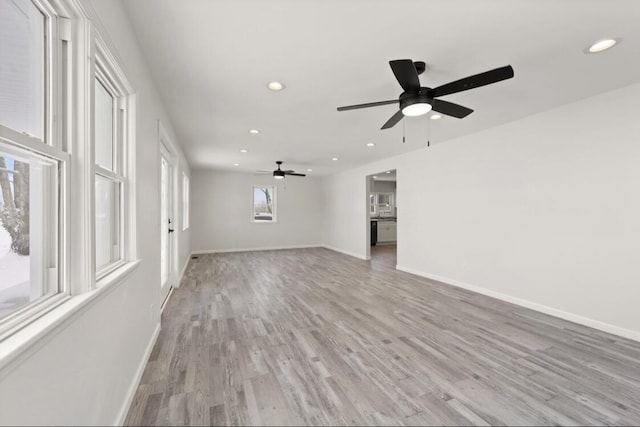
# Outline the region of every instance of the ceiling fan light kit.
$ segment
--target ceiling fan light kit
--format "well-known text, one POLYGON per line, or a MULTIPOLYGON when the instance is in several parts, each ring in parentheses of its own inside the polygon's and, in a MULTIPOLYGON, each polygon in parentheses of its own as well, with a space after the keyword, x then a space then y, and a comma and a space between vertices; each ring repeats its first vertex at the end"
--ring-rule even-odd
POLYGON ((414 62, 410 59, 402 59, 389 61, 390 66, 403 91, 397 100, 382 101, 348 106, 338 107, 337 111, 343 111, 394 104, 399 105, 399 109, 380 129, 387 129, 393 127, 405 116, 418 116, 426 114, 432 110, 441 114, 457 118, 464 118, 474 111, 469 108, 436 98, 499 82, 514 77, 514 70, 510 65, 467 77, 435 88, 424 87, 420 85, 419 76, 426 68, 425 62, 419 61, 414 62))
POLYGON ((273 171, 256 171, 260 174, 270 174, 272 175, 274 179, 279 179, 277 180, 284 179, 286 175, 292 176, 299 176, 304 177, 307 175, 298 173, 292 170, 281 170, 282 161, 276 161, 277 167, 277 169, 273 171))
POLYGON ((405 96, 404 99, 401 95, 400 102, 400 108, 402 111, 403 115, 407 116, 414 117, 426 114, 432 110, 432 106, 430 102, 434 101, 425 95, 420 94, 416 96, 405 96))

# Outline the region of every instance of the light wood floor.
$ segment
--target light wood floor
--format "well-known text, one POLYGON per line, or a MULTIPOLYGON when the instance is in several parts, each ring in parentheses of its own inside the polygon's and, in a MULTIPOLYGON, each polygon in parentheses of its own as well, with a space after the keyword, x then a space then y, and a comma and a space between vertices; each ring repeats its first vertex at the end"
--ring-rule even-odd
POLYGON ((312 425, 444 425, 537 425, 640 424, 640 344, 460 289, 396 271, 390 253, 367 262, 320 248, 291 250, 203 255, 190 263, 180 288, 174 292, 162 316, 162 329, 143 376, 126 421, 128 425, 287 424, 312 425))

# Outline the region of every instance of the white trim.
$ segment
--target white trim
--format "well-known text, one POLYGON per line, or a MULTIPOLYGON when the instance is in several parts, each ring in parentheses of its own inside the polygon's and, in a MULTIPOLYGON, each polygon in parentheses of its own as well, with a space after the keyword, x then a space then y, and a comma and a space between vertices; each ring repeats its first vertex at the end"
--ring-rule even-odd
POLYGON ((182 171, 181 194, 181 202, 182 232, 185 232, 190 226, 190 179, 185 170, 182 171))
POLYGON ((635 331, 572 313, 567 312, 551 307, 512 296, 491 290, 478 286, 469 284, 445 277, 423 272, 412 268, 396 265, 397 270, 440 282, 461 288, 484 295, 530 309, 562 319, 628 339, 640 342, 640 331, 635 331))
POLYGON ((161 329, 160 323, 158 323, 144 353, 133 380, 130 385, 126 398, 113 425, 123 426, 134 398, 149 358, 152 352, 161 329))
MULTIPOLYGON (((174 232, 169 234, 168 237, 170 244, 170 253, 168 254, 169 264, 169 270, 166 285, 161 284, 158 291, 161 298, 160 304, 168 300, 171 288, 179 286, 178 277, 179 262, 178 258, 179 248, 179 231, 181 227, 179 219, 178 199, 179 191, 179 158, 176 146, 163 124, 161 120, 157 120, 158 138, 158 165, 160 165, 164 157, 170 166, 169 183, 169 188, 170 196, 168 201, 170 213, 169 218, 172 222, 174 232), (169 287, 165 297, 162 293, 165 288, 165 286, 169 287)), ((161 226, 158 232, 162 233, 163 228, 162 221, 162 195, 158 199, 158 219, 161 226)), ((159 191, 162 192, 162 174, 161 167, 158 167, 158 173, 157 177, 159 186, 159 191)), ((161 244, 161 251, 164 249, 161 244)), ((169 227, 169 224, 163 225, 169 227)))
POLYGON ((220 253, 245 252, 261 251, 278 250, 296 249, 317 248, 322 247, 322 245, 317 244, 313 245, 304 245, 284 246, 264 247, 244 248, 222 249, 196 250, 191 252, 191 255, 198 255, 220 253))
POLYGON ((191 258, 191 255, 194 253, 190 253, 185 262, 177 279, 176 287, 180 287, 180 284, 183 278, 191 258))
POLYGON ((35 320, 4 340, 0 349, 0 378, 11 369, 11 365, 21 363, 30 355, 35 353, 47 342, 55 337, 70 322, 117 287, 136 271, 142 260, 136 260, 104 279, 109 279, 105 285, 88 292, 69 298, 59 306, 35 320))
POLYGON ((46 144, 39 139, 14 130, 4 125, 0 124, 0 138, 7 143, 17 146, 25 150, 47 157, 61 161, 68 162, 70 161, 70 155, 66 152, 58 148, 46 144))
POLYGON ((160 304, 160 316, 161 316, 172 294, 176 288, 175 286, 170 286, 169 290, 165 298, 164 299, 160 304))
POLYGON ((365 261, 369 261, 366 256, 352 252, 343 250, 332 246, 326 245, 321 245, 321 247, 337 252, 351 256, 365 261))

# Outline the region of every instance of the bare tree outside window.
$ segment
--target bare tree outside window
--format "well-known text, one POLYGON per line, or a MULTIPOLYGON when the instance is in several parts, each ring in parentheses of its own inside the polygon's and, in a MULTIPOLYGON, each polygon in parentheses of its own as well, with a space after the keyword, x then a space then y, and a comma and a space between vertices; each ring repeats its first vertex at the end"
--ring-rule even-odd
POLYGON ((0 223, 9 235, 11 239, 10 250, 20 255, 29 255, 29 164, 9 158, 9 162, 2 156, 0 156, 0 186, 2 198, 0 200, 0 223), (8 168, 6 163, 12 164, 13 168, 8 168))
POLYGON ((253 221, 264 222, 274 221, 274 187, 270 186, 266 187, 254 187, 253 198, 253 221))

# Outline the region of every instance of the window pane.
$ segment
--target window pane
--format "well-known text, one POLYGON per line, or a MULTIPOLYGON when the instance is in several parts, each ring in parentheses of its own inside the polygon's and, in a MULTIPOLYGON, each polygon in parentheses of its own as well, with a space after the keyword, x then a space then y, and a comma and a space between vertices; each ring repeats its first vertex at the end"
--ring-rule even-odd
POLYGON ((187 229, 189 226, 189 178, 183 173, 183 230, 187 229))
POLYGON ((96 78, 95 83, 95 163, 109 170, 113 170, 113 130, 114 120, 113 113, 114 99, 104 86, 96 78))
POLYGON ((273 193, 274 195, 273 187, 254 187, 253 202, 254 207, 253 212, 254 221, 273 221, 273 193))
POLYGON ((52 295, 58 291, 56 270, 57 262, 57 202, 58 198, 57 163, 41 158, 21 150, 0 143, 0 319, 45 296, 52 295))
POLYGON ((46 17, 28 0, 0 0, 0 123, 17 131, 27 133, 44 140, 45 102, 45 33, 46 17))
POLYGON ((119 184, 96 174, 96 200, 95 204, 96 216, 95 244, 96 246, 96 270, 99 270, 120 259, 119 242, 119 184))

